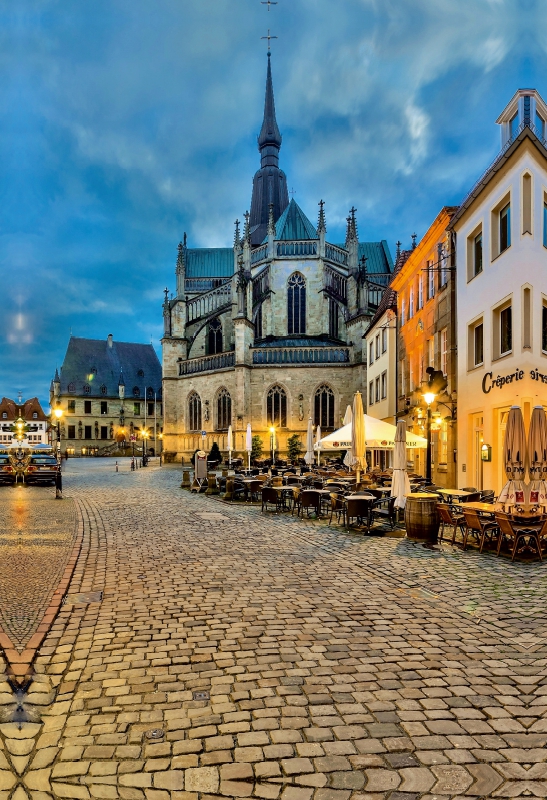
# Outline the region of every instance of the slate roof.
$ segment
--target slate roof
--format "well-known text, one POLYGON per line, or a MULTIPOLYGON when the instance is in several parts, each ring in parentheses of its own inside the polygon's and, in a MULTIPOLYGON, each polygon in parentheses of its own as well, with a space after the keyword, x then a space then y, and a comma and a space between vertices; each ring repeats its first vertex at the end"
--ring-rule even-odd
POLYGON ((306 241, 318 239, 316 228, 309 220, 300 207, 293 198, 276 223, 276 234, 275 239, 279 241, 306 241))
POLYGON ((367 335, 375 326, 388 309, 397 310, 397 292, 388 287, 384 293, 376 312, 364 333, 362 337, 364 339, 367 335))
POLYGON ((139 388, 141 400, 145 397, 145 389, 152 389, 161 397, 162 373, 160 362, 152 345, 112 341, 111 347, 108 339, 100 340, 75 337, 71 337, 60 373, 61 394, 88 397, 118 398, 119 394, 119 381, 122 374, 127 398, 136 397, 132 389, 139 388), (89 386, 89 392, 84 392, 84 386, 89 386), (144 375, 138 375, 140 370, 144 375))
POLYGON ((9 398, 3 397, 0 403, 0 424, 2 419, 2 413, 7 412, 7 421, 13 421, 18 418, 19 413, 18 409, 22 408, 22 416, 25 421, 33 421, 33 413, 37 413, 35 420, 44 421, 48 420, 37 397, 32 398, 21 404, 14 401, 9 398))
MULTIPOLYGON (((358 259, 360 260, 364 254, 367 259, 367 272, 372 275, 374 273, 393 273, 393 260, 386 240, 382 240, 378 242, 359 242, 358 247, 358 259)), ((383 276, 379 275, 376 282, 388 284, 389 280, 389 276, 383 276)), ((337 248, 345 249, 345 244, 335 244, 337 248)))
POLYGON ((229 277, 234 273, 234 250, 231 248, 201 248, 197 249, 185 249, 185 274, 187 278, 229 277))

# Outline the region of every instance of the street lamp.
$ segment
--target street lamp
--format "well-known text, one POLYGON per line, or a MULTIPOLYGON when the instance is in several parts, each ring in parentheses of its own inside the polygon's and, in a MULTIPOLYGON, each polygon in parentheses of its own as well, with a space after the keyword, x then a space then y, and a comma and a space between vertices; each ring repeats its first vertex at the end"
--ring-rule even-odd
POLYGON ((424 393, 423 397, 427 405, 426 428, 427 445, 426 454, 426 485, 431 485, 432 481, 432 469, 431 458, 432 454, 431 439, 431 422, 432 418, 431 411, 431 404, 435 401, 436 396, 433 392, 429 391, 424 393))
POLYGON ((59 465, 61 461, 61 438, 60 421, 63 414, 63 410, 58 405, 54 410, 54 415, 57 420, 57 431, 56 429, 57 437, 57 458, 59 465))
POLYGON ((142 441, 142 464, 144 468, 147 464, 147 461, 145 449, 145 443, 148 436, 148 432, 144 427, 141 431, 142 441))

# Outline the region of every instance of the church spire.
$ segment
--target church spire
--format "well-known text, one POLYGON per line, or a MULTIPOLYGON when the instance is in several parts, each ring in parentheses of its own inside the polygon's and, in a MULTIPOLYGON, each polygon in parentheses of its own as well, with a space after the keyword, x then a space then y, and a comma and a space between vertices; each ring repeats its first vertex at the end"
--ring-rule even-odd
POLYGON ((262 166, 278 166, 279 151, 282 141, 282 137, 279 130, 276 118, 274 95, 271 67, 271 54, 268 50, 268 61, 263 124, 258 139, 258 145, 261 156, 262 166))

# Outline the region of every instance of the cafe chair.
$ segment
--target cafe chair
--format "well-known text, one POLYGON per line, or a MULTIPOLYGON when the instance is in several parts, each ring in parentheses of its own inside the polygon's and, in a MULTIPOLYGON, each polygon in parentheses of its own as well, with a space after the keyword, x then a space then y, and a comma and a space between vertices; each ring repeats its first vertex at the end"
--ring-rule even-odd
POLYGON ((495 494, 494 490, 482 490, 481 495, 481 501, 487 503, 494 503, 495 499, 495 494))
POLYGON ((308 517, 309 517, 311 511, 315 512, 316 516, 320 516, 321 506, 321 496, 318 492, 310 490, 304 490, 300 493, 299 504, 299 508, 298 513, 302 518, 305 510, 308 517))
POLYGON ((530 528, 516 528, 510 516, 503 512, 496 512, 495 519, 500 531, 497 552, 498 557, 501 549, 502 541, 506 541, 509 545, 511 553, 511 561, 513 561, 518 549, 519 543, 524 543, 525 546, 529 547, 531 540, 535 543, 538 554, 542 562, 541 540, 543 531, 547 537, 546 524, 547 521, 543 523, 541 530, 530 528))
POLYGON ((439 539, 439 543, 443 539, 446 526, 450 526, 453 530, 451 544, 454 545, 458 528, 460 528, 463 537, 465 526, 465 519, 463 514, 455 512, 448 504, 443 502, 437 504, 437 509, 439 514, 441 525, 439 539))
POLYGON ((462 487, 461 491, 465 491, 474 492, 480 491, 475 487, 462 487))
POLYGON ((262 482, 258 480, 252 480, 251 482, 244 484, 247 488, 247 499, 251 501, 259 499, 259 494, 262 488, 262 482))
POLYGON ((274 505, 277 513, 281 510, 282 505, 282 501, 281 494, 277 492, 272 488, 267 487, 262 489, 261 495, 262 501, 262 506, 261 511, 267 510, 268 505, 274 505))
POLYGON ((337 517, 337 524, 340 524, 340 517, 342 517, 342 524, 345 524, 346 506, 343 496, 339 495, 335 493, 331 493, 330 498, 330 513, 329 526, 331 523, 335 513, 337 517))
POLYGON ((366 526, 367 530, 367 534, 370 530, 371 524, 371 508, 374 501, 366 498, 346 498, 346 529, 349 530, 350 523, 351 519, 356 519, 366 526))
POLYGON ((464 509, 463 512, 465 520, 465 527, 463 543, 463 549, 466 550, 469 535, 473 535, 477 540, 479 544, 479 552, 482 552, 484 544, 488 537, 492 542, 494 538, 499 538, 499 529, 496 522, 486 521, 482 520, 476 511, 469 509, 464 509))
POLYGON ((392 496, 393 497, 385 497, 374 501, 371 507, 371 524, 373 524, 376 519, 388 521, 393 531, 396 523, 396 516, 395 505, 396 497, 392 496))
MULTIPOLYGON (((481 501, 481 493, 480 491, 476 491, 472 493, 470 493, 467 497, 463 498, 462 497, 462 502, 477 502, 481 501)), ((466 490, 461 490, 464 491, 468 491, 466 490)))

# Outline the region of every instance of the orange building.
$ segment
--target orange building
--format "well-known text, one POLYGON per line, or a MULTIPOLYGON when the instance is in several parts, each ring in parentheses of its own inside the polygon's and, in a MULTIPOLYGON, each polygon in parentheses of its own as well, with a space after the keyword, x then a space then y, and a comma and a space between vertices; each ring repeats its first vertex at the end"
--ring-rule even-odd
MULTIPOLYGON (((428 375, 426 371, 429 366, 442 371, 447 380, 447 388, 432 404, 432 478, 435 486, 456 488, 456 449, 457 445, 456 398, 457 361, 454 250, 450 233, 447 229, 457 207, 443 207, 419 243, 411 250, 400 253, 395 269, 395 273, 390 285, 397 293, 397 417, 406 419, 408 430, 426 437, 426 404, 423 396, 428 375)), ((414 450, 414 463, 407 465, 422 476, 426 474, 426 450, 414 450)))

